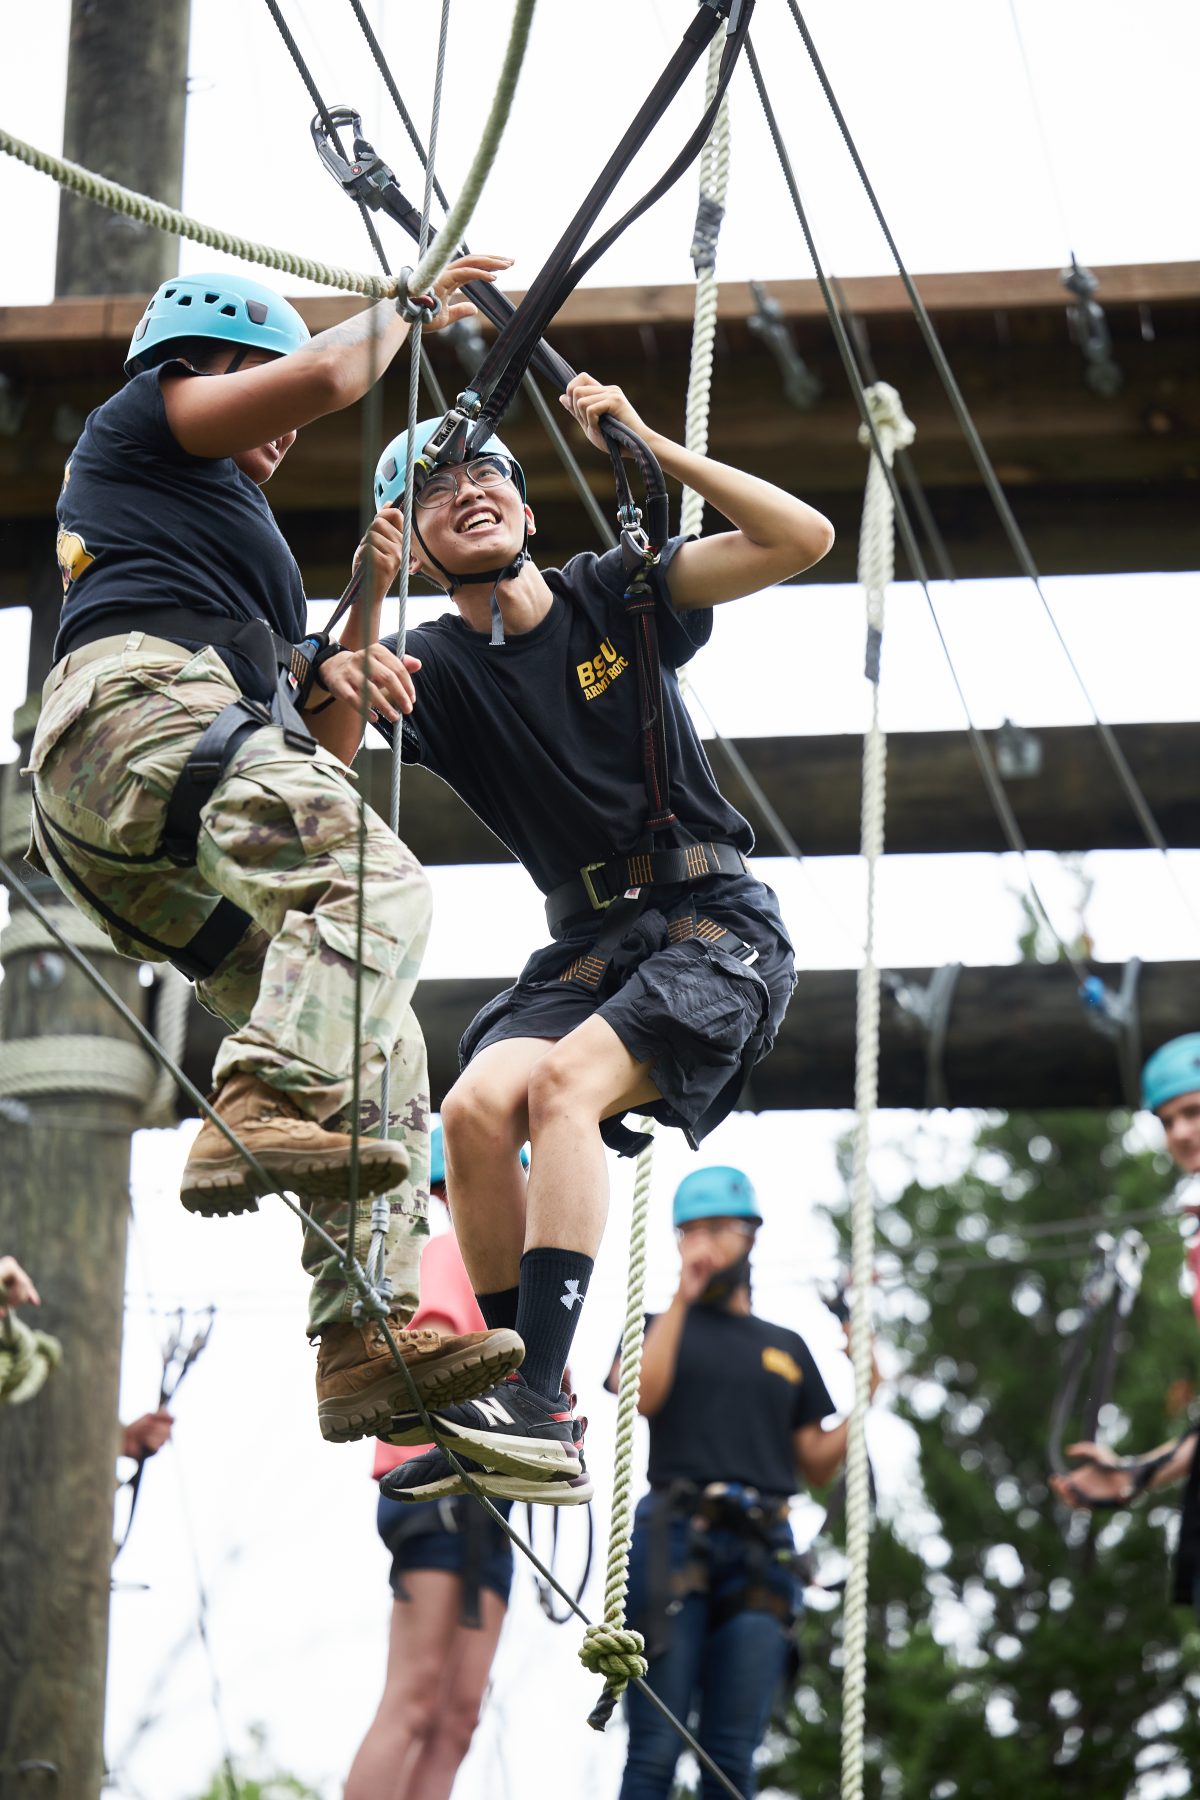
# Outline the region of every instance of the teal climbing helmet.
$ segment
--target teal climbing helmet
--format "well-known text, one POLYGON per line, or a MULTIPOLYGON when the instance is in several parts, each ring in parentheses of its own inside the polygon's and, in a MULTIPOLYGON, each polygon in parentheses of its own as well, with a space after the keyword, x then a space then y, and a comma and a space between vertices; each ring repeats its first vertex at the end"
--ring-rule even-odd
POLYGON ((757 1225, 762 1223, 755 1190, 749 1178, 740 1170, 727 1166, 714 1166, 698 1170, 687 1176, 679 1185, 674 1196, 672 1222, 675 1229, 697 1220, 716 1217, 729 1217, 746 1220, 757 1225))
MULTIPOLYGON (((377 508, 394 505, 403 498, 407 452, 407 429, 398 434, 388 445, 380 457, 375 474, 374 493, 377 508)), ((522 467, 502 440, 493 434, 473 452, 473 456, 491 453, 503 456, 512 466, 514 480, 523 503, 527 497, 525 478, 522 467)), ((419 422, 416 428, 416 455, 420 456, 432 435, 442 423, 442 418, 430 418, 419 422)))
POLYGON ((272 289, 241 275, 225 273, 176 277, 162 283, 151 298, 131 340, 123 370, 130 377, 169 359, 174 345, 189 339, 211 339, 285 355, 309 342, 310 332, 295 307, 272 289))
POLYGON ((1188 1093, 1200 1092, 1200 1033, 1190 1033, 1171 1039, 1151 1055, 1142 1069, 1142 1104, 1146 1109, 1154 1111, 1171 1100, 1188 1093))

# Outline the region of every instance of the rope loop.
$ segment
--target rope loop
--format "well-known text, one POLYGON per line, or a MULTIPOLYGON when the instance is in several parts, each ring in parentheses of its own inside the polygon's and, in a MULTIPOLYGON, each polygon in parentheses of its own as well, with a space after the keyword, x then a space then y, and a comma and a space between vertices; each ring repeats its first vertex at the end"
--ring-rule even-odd
MULTIPOLYGON (((865 390, 866 402, 885 453, 908 448, 915 439, 916 429, 905 413, 899 392, 887 382, 877 381, 865 390)), ((872 436, 867 424, 858 427, 858 442, 865 447, 872 443, 872 436)))

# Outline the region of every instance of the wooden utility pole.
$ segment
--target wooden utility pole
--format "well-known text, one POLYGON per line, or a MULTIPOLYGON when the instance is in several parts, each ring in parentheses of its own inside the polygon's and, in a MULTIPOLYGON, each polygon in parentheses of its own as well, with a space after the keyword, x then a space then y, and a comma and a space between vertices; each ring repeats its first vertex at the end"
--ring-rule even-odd
MULTIPOLYGON (((104 0, 72 0, 63 156, 124 185, 177 208, 181 197, 190 0, 104 0)), ((153 228, 105 209, 66 191, 61 195, 55 291, 58 296, 149 292, 178 268, 178 242, 153 228)))
MULTIPOLYGON (((113 1011, 28 910, 14 904, 0 946, 5 975, 0 1000, 0 1250, 17 1254, 43 1296, 35 1321, 62 1340, 64 1361, 33 1402, 0 1412, 0 1591, 4 1598, 4 1628, 0 1635, 0 1800, 98 1800, 103 1777, 103 1732, 131 1138, 153 1081, 154 1066, 113 1011)), ((64 141, 67 157, 175 205, 180 197, 190 1, 73 0, 64 141)), ((148 292, 177 267, 176 242, 77 198, 62 196, 57 265, 58 295, 148 292)), ((53 520, 47 518, 45 540, 27 587, 32 611, 29 694, 14 732, 24 753, 32 737, 61 597, 53 577, 53 520)), ((117 956, 46 878, 31 877, 30 887, 129 1005, 139 1004, 137 965, 117 956)), ((0 853, 19 865, 28 830, 29 794, 16 772, 25 755, 7 769, 0 799, 0 853)))

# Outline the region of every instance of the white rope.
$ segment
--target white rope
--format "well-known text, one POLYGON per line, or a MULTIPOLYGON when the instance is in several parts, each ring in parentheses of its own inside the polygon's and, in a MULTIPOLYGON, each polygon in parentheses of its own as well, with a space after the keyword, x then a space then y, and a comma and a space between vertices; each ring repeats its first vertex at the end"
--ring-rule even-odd
POLYGON ((0 1044, 0 1096, 26 1097, 52 1093, 115 1095, 144 1105, 155 1088, 155 1064, 139 1045, 113 1037, 62 1034, 48 1037, 11 1039, 0 1044))
MULTIPOLYGON (((859 578, 865 591, 867 628, 866 675, 871 687, 871 716, 864 738, 861 848, 866 874, 866 929, 864 959, 857 986, 855 1123, 852 1195, 852 1282, 851 1329, 855 1395, 848 1436, 846 1517, 849 1576, 845 1593, 841 1800, 862 1800, 864 1789, 869 1521, 869 1475, 864 1431, 872 1368, 870 1301, 874 1259, 874 1205, 869 1166, 871 1120, 877 1105, 880 1025, 880 980, 875 958, 875 903, 877 866, 883 852, 886 785, 886 742, 879 717, 879 685, 885 594, 894 572, 893 502, 885 474, 873 451, 866 486, 859 554, 859 578)), ((886 462, 890 468, 896 450, 911 443, 915 434, 894 388, 878 382, 866 394, 886 462)), ((859 428, 859 442, 871 443, 865 426, 859 428)))
MULTIPOLYGON (((728 97, 723 98, 711 133, 702 153, 699 178, 700 200, 693 251, 698 258, 690 368, 686 407, 685 448, 698 455, 705 455, 708 447, 708 427, 718 305, 718 294, 715 270, 716 242, 728 184, 730 145, 728 97)), ((685 535, 699 535, 705 503, 699 492, 684 486, 680 530, 685 535)), ((710 46, 706 85, 706 106, 711 104, 716 91, 724 45, 723 34, 717 33, 710 46)))

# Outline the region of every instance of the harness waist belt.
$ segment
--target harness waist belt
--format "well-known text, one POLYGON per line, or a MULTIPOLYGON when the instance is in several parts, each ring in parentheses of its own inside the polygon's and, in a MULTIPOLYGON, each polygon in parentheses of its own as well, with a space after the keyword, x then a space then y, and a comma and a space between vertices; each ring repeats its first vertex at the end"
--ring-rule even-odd
POLYGON ((684 846, 639 852, 583 866, 578 874, 550 892, 544 904, 549 928, 553 933, 566 919, 589 910, 602 911, 632 888, 666 884, 690 884, 716 874, 742 874, 749 871, 744 853, 727 843, 699 842, 684 846))

